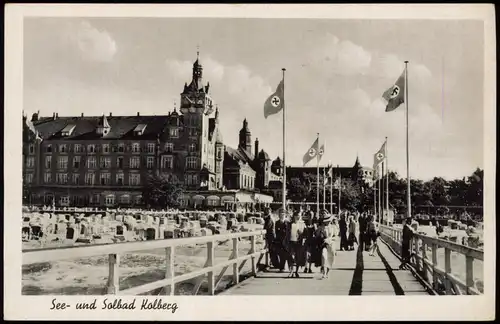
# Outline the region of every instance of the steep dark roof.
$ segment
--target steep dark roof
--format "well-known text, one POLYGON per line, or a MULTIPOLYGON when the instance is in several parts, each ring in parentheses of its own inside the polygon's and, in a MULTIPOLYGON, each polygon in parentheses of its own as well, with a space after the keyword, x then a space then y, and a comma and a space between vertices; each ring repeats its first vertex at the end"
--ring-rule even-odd
POLYGON ((103 138, 104 139, 121 139, 125 140, 132 139, 156 139, 158 135, 162 133, 170 118, 169 116, 110 116, 105 118, 110 127, 110 131, 107 135, 103 136, 96 133, 96 128, 103 123, 103 116, 88 116, 83 117, 58 117, 54 120, 53 118, 42 118, 33 123, 43 139, 56 139, 63 138, 62 131, 67 125, 76 125, 70 136, 64 137, 64 139, 71 140, 91 140, 103 138), (147 125, 142 135, 137 135, 133 130, 140 124, 147 125))

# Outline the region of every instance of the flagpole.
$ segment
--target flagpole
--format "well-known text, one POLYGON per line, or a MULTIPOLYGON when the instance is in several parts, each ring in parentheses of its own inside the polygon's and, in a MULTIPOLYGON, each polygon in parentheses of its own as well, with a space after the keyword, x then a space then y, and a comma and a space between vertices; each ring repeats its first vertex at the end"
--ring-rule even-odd
POLYGON ((330 160, 329 165, 329 169, 330 175, 329 173, 330 183, 330 214, 333 214, 333 179, 333 175, 332 164, 330 160))
POLYGON ((381 177, 379 177, 378 182, 378 210, 377 221, 380 222, 381 215, 380 215, 382 207, 381 204, 381 190, 382 192, 381 180, 383 177, 383 163, 376 167, 381 169, 381 174, 381 177), (382 165, 382 167, 380 168, 380 165, 382 165))
POLYGON ((388 147, 387 149, 388 140, 386 136, 385 154, 386 158, 385 160, 386 166, 386 222, 388 221, 389 211, 389 179, 388 160, 388 147))
MULTIPOLYGON (((316 204, 317 210, 317 214, 319 215, 319 179, 319 152, 320 151, 316 152, 317 162, 317 200, 316 204)), ((318 149, 318 151, 320 146, 319 141, 319 133, 317 133, 317 137, 318 149)))
POLYGON ((409 121, 408 98, 408 61, 405 61, 405 95, 406 115, 406 153, 407 175, 407 216, 411 218, 411 202, 410 185, 410 181, 409 158, 409 121))
POLYGON ((283 211, 286 211, 286 164, 285 160, 286 142, 286 120, 285 99, 284 101, 285 93, 285 81, 284 83, 286 69, 282 68, 283 91, 283 166, 282 193, 282 205, 283 211))
POLYGON ((341 180, 342 182, 341 175, 340 169, 338 164, 337 166, 339 173, 339 186, 338 188, 339 192, 338 203, 338 215, 340 218, 341 206, 341 193, 342 185, 341 180))
POLYGON ((323 168, 323 209, 327 210, 326 209, 326 182, 325 184, 326 174, 324 166, 323 168))

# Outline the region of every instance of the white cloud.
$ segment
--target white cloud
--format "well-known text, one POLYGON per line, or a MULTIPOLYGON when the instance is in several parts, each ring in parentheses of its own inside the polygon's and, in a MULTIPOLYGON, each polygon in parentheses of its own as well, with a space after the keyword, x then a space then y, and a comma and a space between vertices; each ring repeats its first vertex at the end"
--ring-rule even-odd
POLYGON ((88 22, 82 20, 79 24, 71 25, 67 32, 71 43, 77 48, 82 58, 82 59, 91 61, 102 62, 111 62, 117 52, 117 45, 115 41, 107 31, 101 31, 97 29, 88 22))
POLYGON ((367 70, 371 63, 372 57, 371 53, 367 51, 362 47, 348 40, 341 40, 334 35, 328 34, 324 39, 320 40, 316 48, 311 51, 310 61, 311 65, 318 69, 323 69, 329 73, 333 73, 343 75, 350 75, 362 73, 367 70))

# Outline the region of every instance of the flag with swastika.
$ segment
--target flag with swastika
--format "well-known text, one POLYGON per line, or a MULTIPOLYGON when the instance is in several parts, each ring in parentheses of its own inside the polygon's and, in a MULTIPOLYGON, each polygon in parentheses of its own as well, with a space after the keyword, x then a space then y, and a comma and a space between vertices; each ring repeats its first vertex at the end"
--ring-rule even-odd
POLYGON ((279 112, 283 109, 284 105, 284 81, 282 80, 277 87, 276 91, 267 98, 264 105, 264 117, 267 119, 268 116, 275 114, 279 112))
POLYGON ((318 145, 319 147, 319 142, 317 138, 315 141, 304 155, 303 158, 303 164, 304 166, 318 155, 318 149, 319 151, 318 145))
POLYGON ((405 80, 405 70, 397 80, 395 84, 385 91, 382 96, 387 102, 386 108, 386 112, 392 111, 399 107, 404 102, 405 80))

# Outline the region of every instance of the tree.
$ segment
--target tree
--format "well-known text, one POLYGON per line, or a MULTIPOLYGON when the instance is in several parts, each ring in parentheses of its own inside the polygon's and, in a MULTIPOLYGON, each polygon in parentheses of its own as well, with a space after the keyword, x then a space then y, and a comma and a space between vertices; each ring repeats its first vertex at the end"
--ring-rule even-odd
POLYGON ((168 207, 175 208, 180 206, 180 198, 182 197, 184 188, 183 184, 175 174, 169 173, 158 174, 150 175, 147 180, 145 185, 142 190, 144 202, 149 206, 156 208, 163 208, 168 207))

